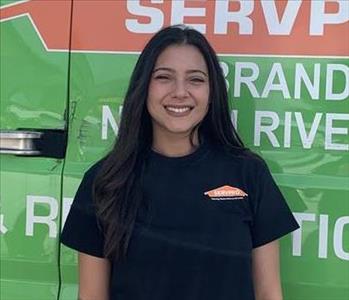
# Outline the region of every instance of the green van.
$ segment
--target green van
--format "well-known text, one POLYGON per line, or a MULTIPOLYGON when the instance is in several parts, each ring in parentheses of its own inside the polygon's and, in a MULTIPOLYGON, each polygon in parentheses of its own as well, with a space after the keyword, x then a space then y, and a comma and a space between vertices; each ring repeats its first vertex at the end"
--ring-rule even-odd
POLYGON ((4 300, 65 300, 76 299, 77 288, 76 253, 59 244, 59 236, 84 171, 107 152, 117 134, 124 94, 138 54, 149 37, 163 26, 180 23, 191 25, 206 35, 218 53, 226 79, 230 100, 232 120, 247 145, 266 159, 301 228, 281 241, 281 271, 285 300, 349 300, 349 1, 345 0, 291 0, 194 0, 0 0, 0 96, 0 272, 0 298, 4 300))

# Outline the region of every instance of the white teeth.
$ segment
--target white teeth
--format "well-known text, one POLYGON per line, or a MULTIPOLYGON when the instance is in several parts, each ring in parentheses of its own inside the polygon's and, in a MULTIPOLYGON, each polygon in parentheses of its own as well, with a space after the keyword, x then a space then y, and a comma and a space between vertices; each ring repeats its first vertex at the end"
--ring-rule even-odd
POLYGON ((183 108, 173 107, 167 106, 166 109, 177 113, 182 113, 186 112, 190 110, 190 107, 181 107, 183 108))

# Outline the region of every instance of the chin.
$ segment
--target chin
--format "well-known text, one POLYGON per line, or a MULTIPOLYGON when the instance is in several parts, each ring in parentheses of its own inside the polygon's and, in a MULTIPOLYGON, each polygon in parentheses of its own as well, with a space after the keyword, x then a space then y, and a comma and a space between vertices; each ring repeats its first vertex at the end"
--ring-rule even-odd
POLYGON ((192 129, 181 129, 177 128, 175 129, 168 129, 168 133, 169 132, 173 134, 176 134, 189 135, 192 129))
POLYGON ((166 126, 165 128, 167 132, 175 134, 190 134, 191 130, 192 132, 193 127, 183 126, 182 127, 176 126, 166 126))

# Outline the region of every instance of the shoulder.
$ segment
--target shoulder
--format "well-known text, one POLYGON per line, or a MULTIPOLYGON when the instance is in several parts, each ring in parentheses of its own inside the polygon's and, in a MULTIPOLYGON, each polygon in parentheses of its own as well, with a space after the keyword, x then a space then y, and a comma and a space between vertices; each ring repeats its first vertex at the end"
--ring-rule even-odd
POLYGON ((88 167, 84 174, 84 180, 91 180, 93 181, 97 176, 100 171, 103 167, 106 160, 107 159, 103 158, 99 160, 98 160, 88 167))
POLYGON ((88 211, 92 209, 94 205, 93 196, 93 189, 94 183, 99 171, 104 163, 104 159, 102 159, 89 166, 83 175, 77 190, 75 194, 73 204, 73 208, 83 209, 88 211))
POLYGON ((268 171, 268 166, 264 159, 258 154, 254 152, 248 148, 240 148, 228 146, 223 147, 215 147, 215 151, 217 156, 227 162, 233 162, 237 164, 246 171, 254 174, 262 172, 268 171))

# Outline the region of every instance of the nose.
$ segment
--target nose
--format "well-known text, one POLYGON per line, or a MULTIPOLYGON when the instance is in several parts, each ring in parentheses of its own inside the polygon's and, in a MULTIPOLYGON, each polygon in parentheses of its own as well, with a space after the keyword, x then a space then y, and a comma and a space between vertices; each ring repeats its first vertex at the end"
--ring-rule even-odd
POLYGON ((173 97, 180 99, 188 97, 189 94, 188 91, 186 84, 187 83, 183 80, 176 80, 174 84, 173 90, 173 94, 172 92, 173 97))

